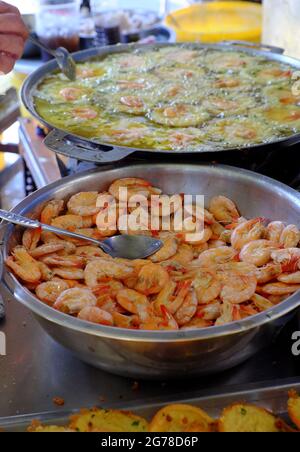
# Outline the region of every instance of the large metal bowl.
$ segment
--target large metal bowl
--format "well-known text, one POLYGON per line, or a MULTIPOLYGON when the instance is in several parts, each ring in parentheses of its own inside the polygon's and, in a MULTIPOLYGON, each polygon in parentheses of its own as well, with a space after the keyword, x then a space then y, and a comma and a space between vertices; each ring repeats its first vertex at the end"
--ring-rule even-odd
MULTIPOLYGON (((148 379, 153 378, 162 379, 200 375, 218 372, 232 367, 244 361, 270 342, 300 304, 300 295, 296 294, 267 312, 228 325, 195 330, 169 331, 162 332, 130 330, 94 325, 56 311, 42 303, 23 287, 13 275, 6 271, 5 280, 15 298, 31 310, 44 329, 56 340, 74 353, 82 360, 104 370, 121 375, 148 379)), ((271 179, 246 171, 223 166, 164 164, 144 165, 138 164, 131 166, 122 165, 114 169, 108 167, 89 171, 69 177, 43 188, 27 198, 15 208, 14 212, 33 217, 39 213, 43 204, 52 198, 65 199, 79 191, 106 189, 109 183, 118 178, 136 176, 146 178, 162 188, 167 193, 204 194, 208 197, 218 194, 224 194, 235 200, 240 208, 243 215, 251 217, 261 216, 297 224, 300 214, 300 195, 293 190, 271 179)), ((21 230, 10 225, 5 229, 3 254, 5 259, 14 245, 19 243, 21 230)))

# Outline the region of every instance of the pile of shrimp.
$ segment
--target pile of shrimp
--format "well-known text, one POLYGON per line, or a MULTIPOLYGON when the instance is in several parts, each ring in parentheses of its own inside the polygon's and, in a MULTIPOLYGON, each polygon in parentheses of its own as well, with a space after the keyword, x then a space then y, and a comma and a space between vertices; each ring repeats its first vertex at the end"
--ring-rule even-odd
POLYGON ((112 207, 119 203, 119 187, 126 187, 130 194, 156 195, 163 196, 160 190, 147 181, 137 178, 127 178, 112 182, 107 192, 85 192, 76 194, 66 203, 61 200, 51 200, 43 209, 40 216, 41 222, 86 235, 101 240, 120 233, 152 235, 161 239, 164 245, 157 253, 145 260, 127 260, 110 257, 97 247, 85 242, 39 230, 25 230, 21 245, 16 247, 6 261, 7 266, 38 299, 59 311, 92 323, 123 328, 147 330, 170 330, 204 328, 241 320, 269 309, 281 302, 300 289, 300 233, 296 225, 287 225, 280 221, 269 221, 263 218, 245 219, 233 201, 224 196, 215 196, 210 200, 208 208, 203 210, 204 228, 201 241, 189 241, 190 235, 183 230, 179 233, 173 230, 150 230, 142 226, 140 231, 119 231, 104 225, 104 218, 112 207), (104 208, 102 203, 104 195, 106 200, 104 208))

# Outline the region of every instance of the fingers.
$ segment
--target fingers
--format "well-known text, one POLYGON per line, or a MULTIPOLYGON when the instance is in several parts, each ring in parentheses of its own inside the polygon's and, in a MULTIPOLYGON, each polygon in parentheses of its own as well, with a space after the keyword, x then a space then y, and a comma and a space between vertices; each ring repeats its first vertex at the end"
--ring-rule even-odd
POLYGON ((3 52, 9 54, 17 59, 21 58, 22 54, 23 54, 24 44, 24 40, 20 36, 14 35, 4 35, 0 33, 0 52, 3 52))
POLYGON ((0 33, 3 34, 17 35, 22 37, 24 41, 26 41, 28 37, 29 33, 19 13, 18 14, 12 13, 7 13, 1 14, 1 11, 0 14, 0 33))
POLYGON ((19 12, 17 8, 5 2, 1 1, 0 2, 0 14, 8 12, 8 13, 12 13, 19 14, 19 12))
POLYGON ((1 76, 1 72, 5 74, 7 74, 12 71, 15 63, 15 58, 10 55, 6 54, 0 52, 0 74, 1 76))

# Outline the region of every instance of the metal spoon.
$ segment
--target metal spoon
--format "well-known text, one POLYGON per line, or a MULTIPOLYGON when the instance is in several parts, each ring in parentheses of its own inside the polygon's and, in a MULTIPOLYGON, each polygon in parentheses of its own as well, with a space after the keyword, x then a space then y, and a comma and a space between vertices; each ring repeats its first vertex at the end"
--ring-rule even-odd
POLYGON ((26 228, 40 229, 54 233, 59 235, 63 235, 93 243, 100 247, 103 251, 113 257, 117 257, 127 259, 142 259, 150 256, 157 252, 163 245, 162 241, 151 237, 143 236, 138 236, 120 235, 109 238, 101 242, 83 235, 75 233, 49 225, 41 223, 38 221, 9 212, 0 209, 0 218, 8 222, 22 226, 26 228))
POLYGON ((62 72, 69 80, 74 81, 76 80, 76 64, 74 60, 68 50, 63 47, 59 47, 58 49, 54 50, 50 49, 41 42, 36 37, 31 34, 28 39, 34 44, 53 56, 56 60, 62 72))

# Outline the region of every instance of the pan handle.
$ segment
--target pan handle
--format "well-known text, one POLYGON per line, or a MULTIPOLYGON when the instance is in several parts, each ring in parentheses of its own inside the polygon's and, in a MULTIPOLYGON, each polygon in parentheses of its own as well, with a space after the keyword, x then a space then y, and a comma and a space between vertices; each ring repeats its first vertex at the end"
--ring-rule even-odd
POLYGON ((257 43, 245 41, 233 40, 231 41, 222 41, 221 43, 222 45, 235 46, 245 47, 247 48, 260 50, 267 51, 277 54, 282 54, 284 53, 284 49, 274 46, 267 45, 262 43, 257 43))
POLYGON ((47 136, 44 141, 44 143, 48 148, 57 153, 80 160, 93 162, 102 164, 106 164, 120 161, 136 151, 135 150, 106 145, 91 143, 83 139, 79 139, 59 130, 53 129, 47 136))

